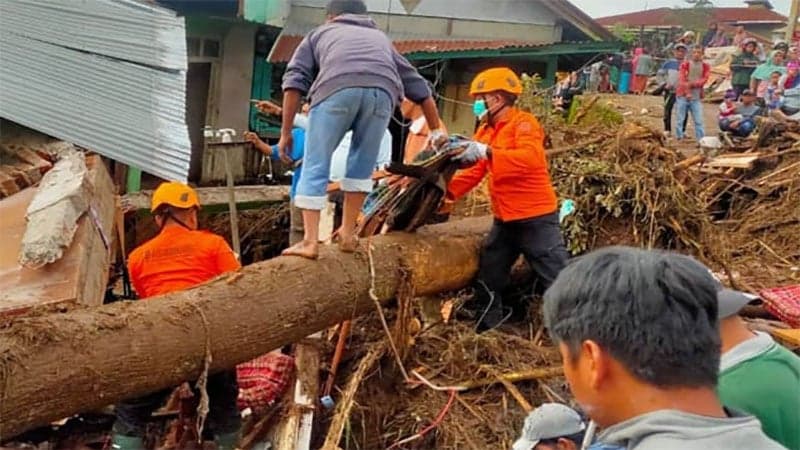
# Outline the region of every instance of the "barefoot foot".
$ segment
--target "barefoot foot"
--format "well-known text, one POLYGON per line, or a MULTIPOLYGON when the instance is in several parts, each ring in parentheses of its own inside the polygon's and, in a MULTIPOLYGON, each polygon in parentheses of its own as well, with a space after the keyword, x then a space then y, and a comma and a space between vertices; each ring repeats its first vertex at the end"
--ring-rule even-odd
POLYGON ((318 259, 319 255, 318 247, 318 243, 313 243, 304 240, 282 251, 282 256, 296 256, 314 260, 318 259))

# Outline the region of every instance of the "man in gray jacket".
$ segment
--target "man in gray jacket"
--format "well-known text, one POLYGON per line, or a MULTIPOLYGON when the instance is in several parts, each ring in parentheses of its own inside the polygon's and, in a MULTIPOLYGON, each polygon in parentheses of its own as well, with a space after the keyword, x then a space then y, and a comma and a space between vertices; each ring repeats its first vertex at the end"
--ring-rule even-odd
POLYGON ((562 355, 564 371, 572 392, 582 408, 604 431, 598 438, 600 442, 637 450, 713 450, 746 449, 775 450, 784 448, 764 435, 758 419, 724 409, 715 390, 720 360, 720 340, 718 324, 717 283, 707 269, 692 258, 676 254, 623 247, 609 247, 576 259, 562 271, 544 295, 544 320, 562 355))
POLYGON ((348 131, 353 132, 345 177, 340 183, 344 196, 342 224, 337 232, 340 250, 351 253, 356 250, 355 224, 366 195, 373 187, 372 174, 378 155, 381 140, 396 105, 404 96, 421 105, 434 142, 447 138, 439 123, 438 111, 426 81, 407 60, 396 51, 391 41, 366 14, 367 10, 363 0, 333 0, 327 5, 328 21, 304 38, 289 63, 283 81, 283 119, 279 148, 282 159, 288 160, 293 119, 300 105, 301 95, 308 95, 311 106, 302 172, 296 190, 295 205, 303 211, 304 239, 282 253, 314 259, 318 258, 319 213, 327 204, 326 190, 333 151, 348 131))

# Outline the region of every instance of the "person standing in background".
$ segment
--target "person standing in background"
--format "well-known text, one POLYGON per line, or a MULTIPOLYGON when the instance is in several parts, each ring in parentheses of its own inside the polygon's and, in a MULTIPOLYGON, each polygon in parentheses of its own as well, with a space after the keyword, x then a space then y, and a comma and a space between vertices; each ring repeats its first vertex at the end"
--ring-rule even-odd
POLYGON ((712 46, 711 45, 719 31, 719 25, 715 22, 710 22, 707 30, 704 34, 701 40, 701 46, 706 47, 712 46))
MULTIPOLYGON (((678 122, 682 123, 687 120, 690 111, 694 122, 695 136, 698 142, 704 136, 703 119, 703 108, 702 101, 704 94, 704 88, 710 72, 710 66, 703 61, 704 49, 700 46, 696 46, 692 51, 692 59, 682 63, 679 70, 679 80, 676 92, 676 102, 678 110, 678 122)), ((680 140, 685 137, 682 127, 677 127, 676 136, 680 140)))
POLYGON ((651 74, 653 60, 646 48, 638 48, 639 54, 634 59, 634 86, 632 90, 635 93, 640 95, 643 94, 646 89, 648 80, 651 74))
MULTIPOLYGON (((663 115, 664 131, 665 136, 670 136, 672 129, 672 124, 673 112, 676 101, 676 91, 679 80, 679 73, 680 65, 684 60, 686 56, 686 46, 681 43, 675 46, 673 52, 673 58, 668 59, 662 66, 661 71, 665 74, 664 102, 664 111, 663 115)), ((686 122, 682 120, 679 124, 685 134, 686 122)))
POLYGON ((744 91, 750 88, 750 79, 753 72, 759 64, 759 59, 755 54, 757 42, 751 38, 747 38, 742 43, 742 48, 741 52, 734 56, 731 62, 730 67, 732 75, 731 80, 732 88, 739 98, 744 91))
POLYGON ((785 54, 780 50, 773 50, 768 61, 758 65, 752 73, 750 83, 750 89, 754 91, 759 99, 765 104, 769 100, 766 98, 768 86, 770 86, 772 74, 778 71, 781 75, 786 73, 786 68, 784 65, 784 58, 785 54))
POLYGON ((735 33, 733 37, 733 42, 732 44, 738 48, 741 48, 744 44, 744 42, 747 37, 747 35, 743 26, 739 25, 736 29, 735 33))

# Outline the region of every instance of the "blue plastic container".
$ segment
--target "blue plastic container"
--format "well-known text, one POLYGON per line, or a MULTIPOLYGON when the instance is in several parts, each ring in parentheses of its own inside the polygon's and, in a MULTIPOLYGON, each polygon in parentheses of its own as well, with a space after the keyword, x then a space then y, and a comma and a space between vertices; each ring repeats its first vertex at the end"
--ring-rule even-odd
POLYGON ((631 77, 631 72, 622 72, 620 78, 618 93, 621 94, 628 94, 629 92, 631 77))

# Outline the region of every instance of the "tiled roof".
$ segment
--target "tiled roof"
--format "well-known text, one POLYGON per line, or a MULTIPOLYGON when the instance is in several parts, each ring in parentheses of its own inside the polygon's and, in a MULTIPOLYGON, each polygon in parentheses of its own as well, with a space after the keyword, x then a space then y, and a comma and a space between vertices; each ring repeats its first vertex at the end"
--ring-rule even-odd
MULTIPOLYGON (((613 26, 617 24, 623 24, 630 27, 649 26, 682 26, 681 13, 687 9, 659 8, 599 18, 597 22, 605 26, 613 26)), ((779 13, 767 9, 739 7, 710 8, 710 20, 721 22, 748 23, 785 23, 788 19, 779 13)))
MULTIPOLYGON (((471 50, 496 50, 512 48, 527 48, 543 46, 551 43, 525 41, 517 40, 452 40, 430 39, 396 39, 393 44, 401 54, 408 54, 426 52, 451 52, 471 50)), ((303 36, 282 34, 276 41, 269 58, 269 62, 274 63, 289 62, 295 50, 302 40, 303 36)))

